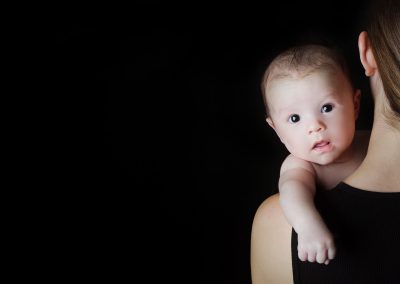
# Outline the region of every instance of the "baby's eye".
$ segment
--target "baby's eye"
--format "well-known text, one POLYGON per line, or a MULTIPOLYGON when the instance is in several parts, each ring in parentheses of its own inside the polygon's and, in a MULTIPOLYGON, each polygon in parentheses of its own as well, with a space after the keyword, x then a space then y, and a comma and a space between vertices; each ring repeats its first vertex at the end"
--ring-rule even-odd
POLYGON ((333 108, 333 105, 329 104, 326 104, 322 106, 321 111, 323 113, 331 112, 333 108))
POLYGON ((298 123, 296 122, 300 121, 300 116, 296 114, 292 114, 294 115, 290 115, 289 120, 289 122, 294 123, 298 123))

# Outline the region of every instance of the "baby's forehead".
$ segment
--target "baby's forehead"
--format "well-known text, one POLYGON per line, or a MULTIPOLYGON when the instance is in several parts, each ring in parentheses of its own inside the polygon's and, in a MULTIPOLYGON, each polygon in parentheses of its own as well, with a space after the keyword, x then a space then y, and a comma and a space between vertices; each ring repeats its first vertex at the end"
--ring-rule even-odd
POLYGON ((352 88, 346 76, 341 71, 325 69, 318 70, 310 70, 302 72, 282 72, 276 73, 271 77, 266 89, 267 100, 271 105, 277 102, 276 100, 283 102, 288 100, 291 102, 295 101, 299 99, 301 100, 305 98, 320 100, 322 98, 335 97, 339 98, 343 96, 352 94, 352 88))
POLYGON ((328 88, 333 87, 340 83, 340 79, 345 79, 344 75, 340 77, 341 73, 338 69, 330 68, 317 69, 313 68, 305 68, 300 70, 287 69, 271 70, 272 71, 267 79, 265 86, 267 95, 274 89, 279 88, 284 88, 288 86, 299 85, 305 86, 309 85, 310 87, 317 82, 324 82, 324 86, 328 88))

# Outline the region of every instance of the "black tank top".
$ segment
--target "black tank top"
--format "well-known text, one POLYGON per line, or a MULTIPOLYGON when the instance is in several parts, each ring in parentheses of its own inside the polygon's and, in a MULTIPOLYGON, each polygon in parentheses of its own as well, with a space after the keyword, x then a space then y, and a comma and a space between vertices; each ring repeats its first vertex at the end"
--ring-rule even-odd
POLYGON ((337 250, 336 257, 327 265, 300 261, 297 255, 297 234, 292 229, 292 263, 294 284, 332 283, 337 284, 347 283, 351 284, 372 283, 380 284, 393 283, 400 284, 400 192, 392 193, 371 192, 352 187, 344 183, 340 183, 337 187, 329 191, 318 190, 315 199, 315 204, 334 236, 337 250))

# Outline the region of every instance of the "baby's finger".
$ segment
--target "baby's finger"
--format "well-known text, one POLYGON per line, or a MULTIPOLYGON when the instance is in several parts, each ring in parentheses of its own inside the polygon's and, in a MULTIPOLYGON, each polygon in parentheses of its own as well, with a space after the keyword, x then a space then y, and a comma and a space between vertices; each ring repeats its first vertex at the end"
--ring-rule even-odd
POLYGON ((298 250, 298 256, 301 261, 306 261, 308 256, 307 257, 307 253, 303 250, 298 250))
POLYGON ((324 263, 327 259, 327 251, 323 249, 321 250, 319 250, 316 257, 316 261, 321 264, 324 263))
POLYGON ((329 248, 328 251, 328 257, 330 260, 334 259, 335 255, 336 255, 336 251, 335 247, 331 247, 333 248, 329 248))
POLYGON ((315 262, 316 258, 316 253, 314 252, 308 252, 308 254, 307 252, 308 256, 307 260, 310 262, 315 262))
POLYGON ((328 265, 330 261, 328 258, 324 263, 326 265, 328 265))

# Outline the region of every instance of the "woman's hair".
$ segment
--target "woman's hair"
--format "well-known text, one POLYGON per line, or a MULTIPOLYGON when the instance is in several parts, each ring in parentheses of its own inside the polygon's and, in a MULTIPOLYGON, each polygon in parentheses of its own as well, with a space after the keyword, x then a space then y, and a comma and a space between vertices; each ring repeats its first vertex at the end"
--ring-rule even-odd
POLYGON ((400 121, 400 0, 376 0, 369 6, 368 17, 367 32, 370 39, 373 52, 381 78, 384 90, 391 110, 389 115, 385 114, 390 120, 394 119, 400 121))
POLYGON ((303 44, 288 49, 281 53, 273 59, 264 73, 261 84, 261 90, 267 117, 270 115, 269 110, 266 91, 268 85, 273 79, 290 77, 295 74, 301 77, 304 77, 318 70, 332 70, 335 72, 343 72, 347 78, 351 86, 353 87, 350 77, 349 71, 343 55, 337 48, 329 47, 319 44, 303 44))

